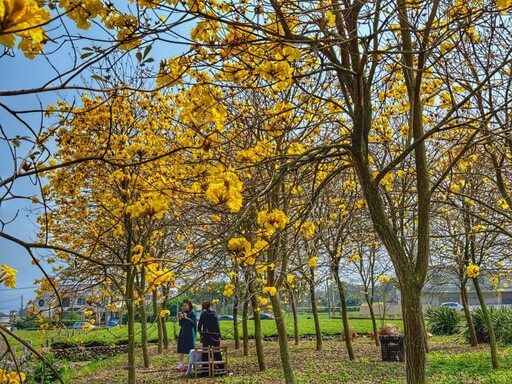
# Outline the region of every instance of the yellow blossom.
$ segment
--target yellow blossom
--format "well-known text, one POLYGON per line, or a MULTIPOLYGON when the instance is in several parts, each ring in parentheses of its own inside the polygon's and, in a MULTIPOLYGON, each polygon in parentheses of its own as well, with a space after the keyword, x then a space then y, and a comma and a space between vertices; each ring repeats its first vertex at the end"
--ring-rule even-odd
POLYGON ((235 271, 231 271, 228 273, 228 277, 231 279, 233 279, 237 277, 237 273, 235 271))
POLYGON ((32 58, 42 50, 42 45, 45 35, 41 25, 50 20, 50 13, 46 10, 40 7, 37 1, 33 0, 0 0, 0 44, 13 48, 16 40, 14 34, 22 38, 19 44, 19 48, 24 51, 26 57, 32 58))
POLYGON ((264 295, 265 294, 268 294, 270 296, 275 296, 276 292, 277 294, 277 289, 275 287, 271 286, 266 286, 268 287, 264 287, 262 291, 264 295))
POLYGON ((0 284, 2 283, 7 287, 11 288, 15 288, 16 284, 16 275, 18 271, 4 264, 0 266, 0 284))
POLYGON ((506 13, 512 6, 512 0, 496 0, 496 4, 497 8, 503 13, 506 13))
POLYGON ((478 265, 470 264, 466 269, 467 276, 471 278, 476 278, 479 276, 480 272, 480 268, 478 265))
POLYGON ((291 274, 287 276, 286 281, 287 279, 288 284, 292 284, 296 277, 296 275, 292 274, 291 274))
POLYGON ((308 262, 308 266, 311 268, 315 268, 317 266, 318 262, 318 258, 315 256, 314 256, 310 258, 308 262))
POLYGON ((244 237, 239 237, 237 238, 233 238, 229 239, 228 244, 228 249, 231 251, 239 253, 240 252, 249 252, 251 249, 251 245, 249 241, 244 237))
POLYGON ((12 371, 8 373, 4 370, 0 368, 0 384, 19 384, 23 383, 26 379, 26 375, 22 372, 12 371))
POLYGON ((382 275, 378 277, 378 281, 384 283, 389 283, 391 281, 391 277, 384 275, 382 275))
POLYGON ((223 294, 224 296, 229 297, 233 295, 236 287, 235 286, 235 285, 231 283, 227 283, 225 286, 223 294))
POLYGON ((510 207, 506 200, 502 198, 500 198, 500 200, 499 198, 497 202, 501 207, 502 209, 507 210, 510 208, 510 207))
POLYGON ((159 316, 163 318, 163 317, 170 316, 170 311, 168 309, 164 309, 160 311, 159 316))
POLYGON ((257 224, 262 227, 264 227, 268 236, 270 236, 278 229, 284 229, 289 222, 289 218, 281 210, 275 209, 270 212, 266 211, 262 211, 258 212, 257 219, 257 224))
POLYGON ((167 202, 165 202, 161 196, 156 197, 150 201, 149 206, 147 209, 147 212, 150 217, 154 217, 157 219, 162 219, 165 214, 167 213, 169 208, 167 202))
POLYGON ((312 222, 306 221, 301 225, 300 230, 301 233, 305 239, 308 239, 314 236, 316 228, 315 224, 312 222))
POLYGON ((264 297, 258 296, 256 296, 257 300, 259 305, 264 306, 268 304, 268 299, 264 297))

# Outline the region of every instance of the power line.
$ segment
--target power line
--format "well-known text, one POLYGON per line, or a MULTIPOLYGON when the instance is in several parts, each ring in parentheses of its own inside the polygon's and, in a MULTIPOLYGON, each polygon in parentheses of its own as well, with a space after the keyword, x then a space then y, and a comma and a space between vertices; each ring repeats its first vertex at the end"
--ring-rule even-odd
POLYGON ((0 291, 14 291, 18 290, 29 289, 37 288, 40 286, 25 286, 25 287, 7 288, 0 288, 0 291))

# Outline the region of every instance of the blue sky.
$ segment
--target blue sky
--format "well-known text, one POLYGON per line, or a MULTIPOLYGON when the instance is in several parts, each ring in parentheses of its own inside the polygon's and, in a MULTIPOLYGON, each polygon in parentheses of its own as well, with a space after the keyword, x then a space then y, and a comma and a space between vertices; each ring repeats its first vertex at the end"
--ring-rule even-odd
MULTIPOLYGON (((2 285, 0 289, 0 311, 5 312, 11 309, 20 307, 22 294, 25 303, 29 299, 34 297, 34 280, 41 277, 41 272, 31 264, 31 258, 23 247, 10 241, 0 238, 0 264, 6 264, 18 270, 16 289, 7 288, 2 285)), ((21 52, 15 52, 15 57, 3 56, 0 60, 0 72, 2 76, 0 83, 0 91, 29 88, 41 84, 44 61, 40 58, 31 61, 25 58, 21 52)), ((28 200, 14 199, 0 202, 0 219, 4 222, 10 222, 3 227, 3 232, 25 241, 35 241, 37 229, 34 223, 35 219, 34 213, 30 211, 31 205, 28 200)), ((35 95, 30 96, 0 97, 0 101, 13 109, 22 110, 39 105, 39 100, 35 95)), ((13 119, 4 109, 0 109, 0 121, 3 128, 10 137, 27 135, 26 129, 13 119)), ((12 175, 13 165, 6 143, 2 141, 0 145, 0 176, 4 178, 12 175)), ((37 194, 37 189, 29 180, 17 179, 14 184, 13 194, 22 195, 30 195, 37 194)), ((39 126, 39 116, 36 114, 26 117, 30 123, 39 126)), ((21 145, 19 155, 23 155, 28 147, 21 145)), ((45 96, 49 100, 55 96, 49 95, 45 96)), ((0 194, 5 192, 1 189, 0 194)))

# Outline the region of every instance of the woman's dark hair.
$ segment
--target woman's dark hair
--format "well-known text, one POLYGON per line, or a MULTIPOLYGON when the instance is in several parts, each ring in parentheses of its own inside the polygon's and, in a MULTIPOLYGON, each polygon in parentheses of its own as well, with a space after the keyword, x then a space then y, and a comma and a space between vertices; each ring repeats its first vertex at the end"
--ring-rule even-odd
POLYGON ((183 304, 187 303, 189 306, 189 310, 192 310, 193 308, 192 302, 191 301, 186 299, 187 300, 183 300, 183 304))
POLYGON ((202 302, 202 310, 209 310, 211 304, 209 300, 206 300, 202 302))

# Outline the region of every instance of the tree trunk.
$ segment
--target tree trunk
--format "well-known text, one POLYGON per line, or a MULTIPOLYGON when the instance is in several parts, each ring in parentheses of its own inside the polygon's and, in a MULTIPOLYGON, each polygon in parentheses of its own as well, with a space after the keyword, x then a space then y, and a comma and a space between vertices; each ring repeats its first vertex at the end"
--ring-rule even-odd
POLYGON ((244 356, 248 356, 248 342, 249 338, 248 325, 249 303, 249 302, 246 297, 244 301, 243 308, 242 322, 243 344, 243 354, 244 356))
POLYGON ((340 297, 342 317, 343 330, 344 334, 345 342, 350 361, 351 360, 355 360, 355 355, 353 349, 350 332, 350 326, 348 316, 346 300, 344 291, 343 284, 340 279, 339 274, 339 267, 337 264, 334 268, 333 274, 337 285, 338 291, 340 297))
POLYGON ((321 331, 319 319, 316 298, 314 280, 314 269, 312 268, 310 269, 311 275, 311 280, 308 279, 308 283, 310 291, 310 297, 312 310, 312 314, 314 319, 316 339, 316 351, 322 351, 323 343, 321 331))
POLYGON ((484 300, 478 280, 478 278, 472 278, 475 288, 481 307, 482 311, 488 330, 491 355, 491 360, 493 369, 499 369, 499 364, 497 350, 497 346, 493 323, 492 322, 491 316, 484 300))
POLYGON ((141 346, 143 358, 144 368, 150 368, 150 360, 148 348, 147 320, 146 303, 144 295, 145 285, 145 269, 141 267, 140 283, 140 287, 138 288, 138 292, 142 299, 138 306, 139 311, 141 319, 141 346))
MULTIPOLYGON (((386 248, 392 261, 399 280, 402 297, 402 310, 405 336, 406 374, 408 384, 426 384, 426 343, 421 300, 421 292, 425 279, 428 266, 428 254, 429 250, 428 243, 429 229, 428 225, 429 218, 427 210, 429 206, 427 197, 423 196, 419 205, 423 204, 421 212, 418 217, 423 224, 422 228, 418 227, 418 245, 421 239, 422 246, 418 248, 414 263, 412 263, 405 250, 389 222, 385 212, 384 205, 377 186, 372 178, 370 170, 363 157, 363 144, 360 137, 353 140, 355 149, 352 153, 355 167, 362 187, 372 220, 375 229, 386 248)), ((418 189, 423 188, 428 190, 428 186, 418 184, 418 189)), ((423 174, 427 171, 422 168, 422 172, 418 172, 423 174)))
POLYGON ((290 300, 293 318, 294 328, 294 337, 295 345, 298 345, 300 340, 298 321, 297 304, 295 295, 292 288, 288 286, 288 290, 290 295, 290 300))
POLYGON ((148 348, 148 344, 147 321, 147 315, 145 305, 145 301, 144 299, 140 305, 139 303, 139 311, 141 318, 141 346, 143 357, 144 368, 149 368, 151 364, 150 365, 150 360, 148 348))
POLYGON ((256 292, 253 285, 253 282, 249 282, 248 286, 251 297, 251 305, 253 310, 254 328, 254 336, 257 356, 259 368, 260 371, 265 371, 266 367, 263 348, 263 339, 262 335, 260 314, 258 302, 256 296, 256 292))
POLYGON ((374 339, 376 346, 379 346, 380 344, 376 319, 374 310, 373 306, 373 302, 370 298, 368 294, 366 293, 365 295, 365 299, 367 303, 372 323, 372 327, 374 336, 374 339))
POLYGON ((469 300, 466 288, 466 284, 465 282, 461 284, 460 290, 462 303, 464 308, 464 312, 469 332, 470 336, 470 345, 474 347, 478 345, 478 342, 474 325, 472 319, 471 312, 469 306, 469 300))
POLYGON ((426 384, 426 356, 425 333, 422 309, 421 300, 421 289, 418 289, 412 278, 400 279, 400 284, 402 295, 402 310, 404 326, 404 332, 405 346, 407 383, 412 384, 426 384))
POLYGON ((290 360, 288 346, 288 340, 287 333, 281 306, 278 292, 273 296, 271 296, 271 302, 275 319, 278 334, 280 355, 284 376, 285 382, 288 384, 295 384, 296 380, 293 371, 290 360))
POLYGON ((158 349, 158 354, 161 354, 163 351, 163 329, 162 322, 163 318, 160 315, 158 309, 158 305, 157 301, 158 297, 156 289, 153 289, 152 294, 152 303, 153 311, 155 318, 155 319, 157 326, 158 349))
POLYGON ((234 332, 235 350, 238 350, 240 347, 239 333, 238 322, 238 315, 239 299, 238 295, 235 295, 234 299, 233 308, 233 326, 234 332))
MULTIPOLYGON (((167 318, 163 318, 162 321, 163 345, 165 351, 169 349, 169 341, 167 325, 167 318)), ((167 304, 169 297, 169 287, 165 286, 162 289, 163 297, 161 309, 163 310, 167 309, 167 304)))
POLYGON ((129 266, 127 272, 126 295, 125 293, 127 315, 128 335, 128 384, 135 384, 136 367, 135 364, 135 317, 134 298, 133 275, 133 267, 129 266))

